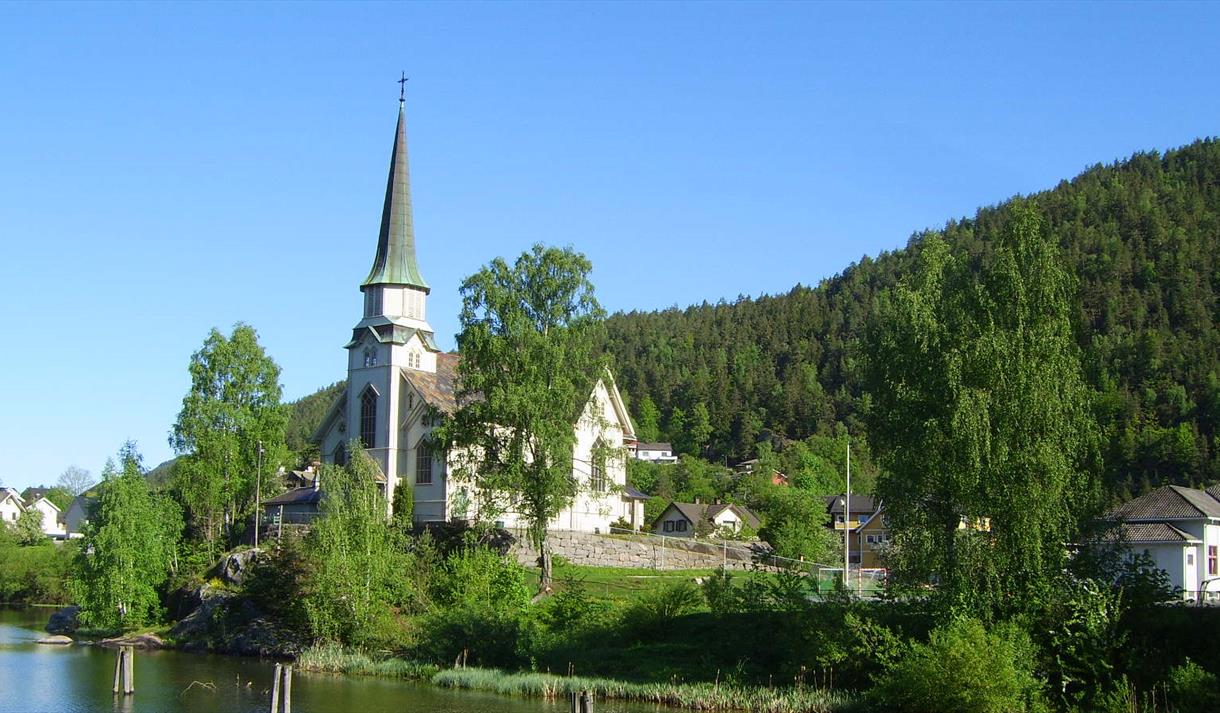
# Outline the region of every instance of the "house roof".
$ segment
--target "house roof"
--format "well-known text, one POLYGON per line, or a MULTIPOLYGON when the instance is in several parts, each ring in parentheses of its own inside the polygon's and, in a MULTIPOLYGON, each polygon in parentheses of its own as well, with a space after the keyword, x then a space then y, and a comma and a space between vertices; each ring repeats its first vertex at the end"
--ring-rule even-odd
POLYGON ((1199 539, 1167 523, 1159 522, 1151 522, 1149 523, 1123 523, 1121 527, 1123 540, 1132 544, 1174 544, 1201 543, 1199 539))
POLYGON ((647 500, 650 496, 643 493, 628 483, 624 488, 624 497, 630 499, 647 500))
POLYGON ((22 493, 22 497, 26 502, 31 504, 44 497, 50 492, 51 488, 47 487, 28 487, 22 493))
POLYGON ((637 450, 648 450, 671 451, 674 449, 670 443, 657 442, 655 443, 638 443, 636 447, 637 450))
POLYGON ((739 515, 744 523, 757 529, 761 522, 759 518, 746 507, 727 503, 708 504, 671 502, 670 506, 676 510, 692 524, 702 521, 710 521, 725 510, 731 509, 739 515))
MULTIPOLYGON (((850 499, 850 508, 851 513, 871 514, 876 512, 876 503, 873 497, 858 495, 852 495, 850 499)), ((829 496, 824 497, 827 505, 827 509, 830 514, 842 514, 843 510, 842 499, 846 498, 846 494, 841 495, 829 496)))
POLYGON ((320 503, 323 491, 312 487, 305 487, 291 490, 269 499, 262 501, 263 507, 296 504, 315 504, 320 503))
POLYGON ((1111 518, 1129 521, 1171 520, 1214 518, 1220 518, 1220 501, 1205 491, 1173 485, 1168 485, 1156 489, 1144 495, 1122 504, 1107 513, 1111 518))

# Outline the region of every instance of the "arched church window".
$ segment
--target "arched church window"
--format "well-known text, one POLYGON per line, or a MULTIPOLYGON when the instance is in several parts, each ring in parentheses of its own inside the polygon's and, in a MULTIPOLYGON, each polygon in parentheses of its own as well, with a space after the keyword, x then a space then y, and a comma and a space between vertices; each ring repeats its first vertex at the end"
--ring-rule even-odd
POLYGON ((608 484, 605 471, 605 457, 603 451, 605 445, 599 438, 594 444, 591 453, 591 468, 590 487, 593 492, 605 492, 607 488, 608 484))
POLYGON ((381 290, 375 287, 371 287, 365 291, 365 316, 368 317, 379 315, 382 311, 382 295, 381 290))
POLYGON ((347 457, 346 444, 341 442, 335 447, 335 448, 332 454, 332 459, 335 465, 342 466, 347 465, 347 457))
POLYGON ((377 404, 378 394, 370 385, 364 391, 361 396, 360 435, 360 439, 366 448, 375 448, 377 404))
POLYGON ((432 450, 422 443, 416 448, 416 485, 432 484, 433 459, 432 450))
POLYGON ((377 353, 375 348, 370 346, 371 347, 366 347, 363 353, 363 362, 365 367, 377 366, 377 353))
POLYGON ((421 357, 418 351, 413 350, 408 353, 407 358, 408 367, 418 369, 421 367, 421 357))

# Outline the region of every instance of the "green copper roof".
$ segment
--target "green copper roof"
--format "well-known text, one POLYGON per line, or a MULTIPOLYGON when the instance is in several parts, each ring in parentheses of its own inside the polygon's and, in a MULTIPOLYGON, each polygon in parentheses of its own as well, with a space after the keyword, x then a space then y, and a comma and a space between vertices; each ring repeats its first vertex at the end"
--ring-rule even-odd
POLYGON ((416 262, 405 125, 405 111, 401 102, 390 166, 376 255, 371 271, 361 286, 385 284, 396 285, 406 285, 429 291, 429 287, 422 277, 416 262))

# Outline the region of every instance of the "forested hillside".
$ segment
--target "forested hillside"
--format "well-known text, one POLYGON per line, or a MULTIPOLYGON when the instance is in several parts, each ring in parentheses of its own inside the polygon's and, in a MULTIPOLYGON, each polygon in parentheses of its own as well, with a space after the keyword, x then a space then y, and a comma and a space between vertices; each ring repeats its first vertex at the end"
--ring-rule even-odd
MULTIPOLYGON (((1079 282, 1075 326, 1088 382, 1096 389, 1096 412, 1104 431, 1107 481, 1116 496, 1163 483, 1193 484, 1220 478, 1217 432, 1220 427, 1220 303, 1220 142, 1208 139, 1165 154, 1143 153, 1114 165, 1096 167, 1033 198, 1079 282)), ((863 260, 815 287, 798 286, 786 294, 660 311, 617 314, 609 319, 605 349, 612 356, 620 386, 628 393, 643 437, 671 439, 680 450, 731 460, 752 456, 755 442, 769 437, 781 441, 830 431, 836 422, 845 422, 856 436, 866 436, 859 414, 867 405, 857 380, 858 338, 876 296, 906 275, 925 235, 916 234, 905 249, 863 260)), ((980 210, 973 218, 948 223, 941 231, 955 251, 980 255, 1010 208, 1002 204, 980 210)))
MULTIPOLYGON (((1113 494, 1121 496, 1164 483, 1196 484, 1220 478, 1220 332, 1220 140, 1205 140, 1165 154, 1143 153, 1111 166, 1098 166, 1033 197, 1078 281, 1079 293, 1074 322, 1089 384, 1096 390, 1096 412, 1104 431, 1107 480, 1113 494)), ((815 287, 797 286, 786 294, 660 311, 617 314, 608 319, 605 346, 644 440, 669 439, 681 451, 729 461, 751 457, 761 439, 778 443, 819 433, 830 435, 836 423, 845 423, 855 438, 867 437, 860 414, 866 403, 857 379, 858 339, 878 293, 896 284, 909 270, 925 234, 914 234, 906 248, 862 260, 815 287)), ((1010 208, 1006 203, 981 209, 973 218, 949 222, 941 231, 956 251, 979 256, 1010 208)), ((294 403, 288 432, 293 450, 301 450, 342 385, 337 384, 294 403)))
POLYGON ((320 424, 329 408, 345 387, 345 381, 339 381, 288 404, 289 418, 285 431, 286 442, 289 449, 310 458, 316 454, 318 445, 311 443, 314 432, 320 424))

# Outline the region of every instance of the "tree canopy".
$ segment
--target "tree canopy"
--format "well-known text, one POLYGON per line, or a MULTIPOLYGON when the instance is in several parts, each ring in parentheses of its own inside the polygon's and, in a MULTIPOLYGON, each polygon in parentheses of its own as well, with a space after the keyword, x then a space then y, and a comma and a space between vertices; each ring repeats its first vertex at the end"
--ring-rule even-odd
POLYGON ((191 385, 170 435, 170 445, 183 456, 175 466, 173 486, 187 510, 192 526, 210 543, 217 544, 219 535, 234 535, 230 528, 254 510, 259 442, 264 446, 263 474, 273 471, 287 459, 284 434, 287 414, 280 402, 279 366, 263 351, 254 328, 239 322, 228 337, 213 328, 200 350, 193 354, 190 363, 191 385))
POLYGON ((463 406, 436 434, 443 444, 455 449, 459 475, 475 483, 481 512, 493 515, 510 510, 521 515, 542 558, 542 588, 549 586, 550 566, 546 537, 546 525, 573 500, 579 486, 573 476, 574 425, 602 370, 593 350, 602 311, 588 277, 593 266, 584 256, 571 250, 536 245, 510 265, 500 257, 462 282, 462 300, 458 400, 463 406))

